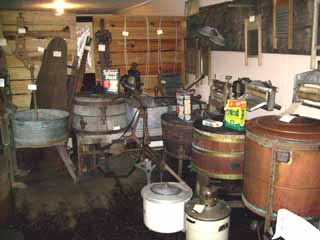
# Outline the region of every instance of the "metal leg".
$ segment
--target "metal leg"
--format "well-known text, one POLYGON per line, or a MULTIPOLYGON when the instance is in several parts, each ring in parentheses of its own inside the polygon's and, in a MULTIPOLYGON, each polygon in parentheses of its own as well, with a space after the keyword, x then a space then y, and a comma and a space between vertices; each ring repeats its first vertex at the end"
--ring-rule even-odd
POLYGON ((178 162, 179 160, 178 173, 179 177, 182 177, 183 167, 183 159, 179 159, 178 162))
POLYGON ((146 175, 147 180, 147 184, 151 184, 151 178, 152 172, 156 166, 155 163, 153 166, 151 161, 147 159, 145 159, 145 160, 141 162, 136 164, 135 166, 140 169, 144 171, 146 175))
POLYGON ((76 169, 66 150, 66 147, 61 145, 62 146, 56 146, 56 148, 61 157, 61 158, 65 165, 70 175, 75 183, 79 182, 78 181, 78 178, 75 173, 76 169))

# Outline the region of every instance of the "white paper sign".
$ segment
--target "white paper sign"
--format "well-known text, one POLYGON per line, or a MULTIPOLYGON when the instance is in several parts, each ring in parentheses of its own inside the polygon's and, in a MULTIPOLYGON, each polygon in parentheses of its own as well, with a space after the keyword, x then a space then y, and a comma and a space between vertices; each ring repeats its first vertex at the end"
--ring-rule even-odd
POLYGON ((162 29, 158 29, 157 31, 157 35, 162 35, 163 34, 163 30, 162 29))
POLYGON ((205 208, 206 206, 205 205, 195 204, 194 208, 192 209, 195 211, 201 214, 205 208))
POLYGON ((98 47, 98 51, 100 52, 104 52, 106 50, 106 46, 103 44, 99 44, 98 47))
POLYGON ((62 55, 61 51, 53 51, 53 57, 61 57, 62 55))
POLYGON ((28 90, 35 91, 37 90, 37 85, 35 84, 28 84, 28 90))
POLYGON ((21 34, 25 34, 26 32, 26 28, 18 28, 18 33, 21 34))
POLYGON ((127 31, 123 31, 122 34, 122 36, 127 37, 129 36, 129 32, 127 31))
POLYGON ((162 84, 166 84, 166 80, 161 80, 161 82, 162 84))
POLYGON ((279 119, 279 120, 283 122, 289 123, 296 117, 292 115, 285 115, 283 116, 279 119))
POLYGON ((158 147, 163 147, 163 141, 161 140, 157 141, 151 141, 149 145, 149 147, 153 148, 158 147))
POLYGON ((255 22, 255 16, 250 16, 249 18, 249 22, 255 22))
POLYGON ((37 49, 38 52, 44 53, 45 48, 44 50, 44 48, 39 46, 37 49))
POLYGON ((0 87, 3 88, 5 87, 5 79, 1 78, 0 81, 0 87))
POLYGON ((1 38, 3 39, 0 39, 0 46, 7 46, 7 40, 5 38, 1 38))
POLYGON ((112 130, 116 131, 121 129, 120 126, 116 126, 112 128, 114 129, 112 130))
POLYGON ((90 46, 86 46, 85 45, 84 50, 90 51, 91 46, 90 48, 90 46))
POLYGON ((308 240, 319 240, 320 238, 320 231, 307 221, 301 217, 285 209, 280 209, 277 215, 276 232, 272 239, 277 239, 281 237, 285 239, 286 240, 299 240, 303 239, 308 240))
POLYGON ((223 123, 221 121, 217 121, 209 119, 204 119, 206 120, 202 120, 202 125, 215 128, 218 128, 223 126, 223 123))

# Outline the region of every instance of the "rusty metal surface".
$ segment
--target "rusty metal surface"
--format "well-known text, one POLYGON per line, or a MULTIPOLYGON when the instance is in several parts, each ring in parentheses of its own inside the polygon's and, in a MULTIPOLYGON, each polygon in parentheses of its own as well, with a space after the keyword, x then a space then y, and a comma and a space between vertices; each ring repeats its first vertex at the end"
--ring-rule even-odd
POLYGON ((199 173, 213 178, 233 180, 242 179, 243 173, 242 175, 244 155, 244 132, 238 132, 223 127, 217 128, 212 128, 202 125, 202 120, 197 120, 194 124, 193 131, 192 154, 192 163, 194 167, 199 173))
POLYGON ((170 113, 163 114, 161 118, 162 128, 163 137, 165 150, 168 155, 176 159, 187 160, 191 160, 192 144, 192 128, 193 130, 192 122, 186 122, 181 120, 177 118, 176 112, 168 112, 170 113))
POLYGON ((67 123, 69 114, 66 112, 61 110, 45 109, 38 109, 38 115, 39 119, 36 121, 36 115, 35 111, 31 110, 18 112, 12 114, 12 126, 14 137, 15 144, 17 148, 22 147, 45 147, 54 146, 65 141, 67 136, 67 123))
MULTIPOLYGON (((262 216, 265 214, 267 201, 269 194, 269 178, 271 169, 270 167, 272 159, 275 153, 277 163, 276 178, 274 183, 273 202, 272 209, 275 214, 280 208, 284 208, 294 212, 299 215, 305 217, 313 217, 320 216, 320 177, 319 173, 320 165, 320 142, 311 142, 311 139, 317 140, 320 139, 320 133, 318 130, 320 126, 320 121, 312 121, 300 118, 298 123, 286 123, 276 124, 272 122, 262 127, 260 121, 256 119, 247 127, 248 133, 245 144, 244 190, 243 196, 247 203, 247 207, 254 212, 262 216), (279 136, 276 135, 285 130, 286 134, 279 136), (311 131, 312 127, 315 131, 311 137, 311 131), (275 124, 273 128, 269 127, 271 123, 275 124), (265 128, 272 128, 266 132, 265 128), (275 128, 280 125, 279 131, 275 128), (303 129, 307 131, 303 135, 303 129), (289 138, 285 141, 286 136, 289 138), (280 143, 276 141, 280 139, 280 143)), ((277 119, 274 117, 269 117, 269 119, 277 119)))
POLYGON ((127 110, 127 105, 123 98, 112 95, 83 94, 82 94, 75 97, 75 101, 73 111, 73 121, 72 125, 73 129, 79 132, 99 134, 106 134, 123 131, 128 125, 127 110))
POLYGON ((320 142, 320 125, 318 120, 301 117, 297 117, 289 123, 278 121, 282 116, 265 116, 257 118, 251 120, 246 123, 246 129, 250 132, 263 137, 267 138, 276 139, 277 141, 281 140, 288 141, 286 140, 301 142, 320 142))

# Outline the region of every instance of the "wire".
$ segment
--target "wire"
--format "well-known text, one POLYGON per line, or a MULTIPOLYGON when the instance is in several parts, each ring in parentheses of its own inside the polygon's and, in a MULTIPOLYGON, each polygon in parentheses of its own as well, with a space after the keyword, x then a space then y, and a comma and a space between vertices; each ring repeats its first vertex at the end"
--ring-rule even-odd
MULTIPOLYGON (((158 74, 162 73, 161 72, 162 66, 162 49, 161 34, 157 34, 158 38, 158 74)), ((162 18, 160 16, 159 23, 159 29, 161 29, 162 22, 162 18)))
POLYGON ((126 128, 122 135, 116 140, 112 142, 113 143, 107 145, 102 148, 102 150, 106 149, 110 147, 116 142, 122 140, 124 138, 126 134, 132 126, 136 117, 139 112, 139 110, 137 110, 134 115, 129 124, 126 128))
POLYGON ((145 81, 148 82, 150 71, 150 65, 149 67, 150 61, 150 39, 149 24, 149 20, 147 16, 145 18, 146 22, 147 38, 147 51, 146 66, 145 81))
MULTIPOLYGON (((128 71, 128 59, 127 44, 127 39, 128 35, 127 37, 124 33, 123 35, 124 41, 124 58, 125 64, 126 74, 128 71)), ((124 32, 128 31, 127 30, 127 18, 125 15, 124 24, 124 32)))
POLYGON ((177 50, 178 48, 178 22, 176 18, 175 19, 175 27, 176 25, 175 32, 175 46, 174 61, 174 71, 172 72, 176 73, 177 72, 177 68, 178 54, 177 50))

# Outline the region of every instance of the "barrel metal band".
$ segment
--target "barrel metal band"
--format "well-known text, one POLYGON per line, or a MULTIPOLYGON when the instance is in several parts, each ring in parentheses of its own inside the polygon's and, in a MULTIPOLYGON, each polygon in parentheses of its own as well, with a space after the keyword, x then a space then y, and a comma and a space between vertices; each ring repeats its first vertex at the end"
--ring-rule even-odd
POLYGON ((217 142, 228 143, 244 143, 245 139, 245 136, 243 135, 227 135, 210 133, 199 130, 195 128, 193 130, 193 137, 196 139, 205 139, 217 142))
POLYGON ((126 104, 123 100, 109 101, 106 102, 102 101, 92 101, 92 102, 80 100, 75 100, 74 103, 74 105, 85 106, 96 106, 94 107, 101 106, 110 106, 121 105, 126 104))
POLYGON ((281 140, 263 137, 247 131, 246 136, 247 138, 253 141, 260 146, 268 148, 275 148, 273 147, 295 150, 303 150, 308 151, 320 150, 320 142, 311 142, 313 143, 302 142, 287 140, 281 140))
POLYGON ((239 180, 243 179, 243 175, 241 174, 226 174, 216 173, 210 172, 201 168, 200 168, 193 163, 192 162, 192 166, 198 173, 199 174, 204 175, 209 177, 214 178, 226 180, 239 180))
MULTIPOLYGON (((104 115, 100 115, 94 116, 90 115, 92 116, 88 116, 81 114, 77 113, 73 113, 74 116, 81 117, 90 118, 88 119, 93 118, 99 118, 104 117, 104 115)), ((112 115, 108 115, 107 113, 106 117, 109 118, 121 116, 126 116, 126 112, 121 113, 112 115)))
POLYGON ((214 157, 229 158, 243 158, 244 156, 244 152, 227 152, 229 153, 214 151, 209 151, 200 147, 196 146, 197 145, 192 144, 192 150, 198 154, 203 155, 210 157, 214 157))

